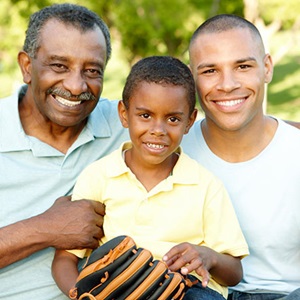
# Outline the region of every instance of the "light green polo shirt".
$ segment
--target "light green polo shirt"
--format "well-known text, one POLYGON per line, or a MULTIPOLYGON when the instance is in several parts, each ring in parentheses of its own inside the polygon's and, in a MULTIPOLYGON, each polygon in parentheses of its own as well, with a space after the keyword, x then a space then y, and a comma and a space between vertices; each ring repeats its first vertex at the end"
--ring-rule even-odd
MULTIPOLYGON (((104 242, 119 235, 130 235, 139 246, 150 250, 156 259, 161 259, 170 248, 181 242, 186 242, 209 247, 218 252, 229 254, 236 257, 248 255, 248 248, 227 193, 222 183, 211 173, 195 161, 190 158, 178 149, 180 155, 171 175, 148 192, 126 165, 122 156, 123 151, 131 147, 131 143, 126 143, 108 156, 97 161, 88 166, 79 177, 74 189, 73 200, 84 198, 100 201, 106 205, 106 214, 104 218, 104 226, 105 238, 100 242, 104 242)), ((227 289, 211 279, 209 285, 213 289, 227 297, 227 289)), ((72 251, 81 258, 85 255, 85 251, 72 251)))
MULTIPOLYGON (((100 100, 97 106, 89 117, 87 125, 66 155, 35 138, 26 135, 20 122, 18 110, 18 92, 11 97, 0 100, 0 227, 5 226, 41 213, 50 207, 57 198, 61 196, 71 194, 75 182, 82 169, 92 162, 118 148, 121 143, 128 138, 128 133, 122 127, 118 117, 117 108, 117 101, 100 100)), ((46 249, 0 270, 0 299, 18 300, 23 299, 56 299, 67 299, 58 289, 51 276, 51 266, 54 250, 46 249)))

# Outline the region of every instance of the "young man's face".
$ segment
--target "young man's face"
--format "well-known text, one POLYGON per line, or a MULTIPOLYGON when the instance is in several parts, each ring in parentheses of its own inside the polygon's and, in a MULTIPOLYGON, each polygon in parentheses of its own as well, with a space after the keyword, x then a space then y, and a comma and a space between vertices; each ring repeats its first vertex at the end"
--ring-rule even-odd
POLYGON ((86 32, 82 32, 72 26, 68 26, 56 20, 49 20, 44 26, 40 34, 39 45, 40 45, 35 58, 29 58, 26 53, 20 54, 19 59, 20 65, 23 71, 24 82, 29 83, 29 93, 26 94, 31 96, 37 108, 34 113, 42 115, 44 119, 58 125, 65 127, 73 126, 81 123, 92 111, 95 107, 101 94, 103 87, 103 76, 106 59, 106 43, 102 31, 97 27, 86 32), (83 93, 89 98, 89 94, 93 96, 94 100, 80 100, 83 93))
POLYGON ((119 110, 120 118, 124 127, 129 128, 130 137, 133 143, 132 156, 139 165, 144 167, 156 165, 168 165, 172 159, 171 155, 178 147, 184 134, 187 133, 190 127, 193 123, 196 115, 196 111, 190 116, 186 90, 183 86, 164 85, 144 82, 139 84, 131 96, 129 102, 129 107, 128 111, 120 101, 119 110))
POLYGON ((190 47, 190 60, 191 68, 196 84, 199 97, 207 120, 218 127, 224 130, 239 130, 257 118, 262 116, 263 112, 262 104, 264 96, 264 85, 272 79, 272 62, 269 55, 265 55, 261 43, 252 35, 248 29, 235 29, 218 33, 200 34, 190 47))

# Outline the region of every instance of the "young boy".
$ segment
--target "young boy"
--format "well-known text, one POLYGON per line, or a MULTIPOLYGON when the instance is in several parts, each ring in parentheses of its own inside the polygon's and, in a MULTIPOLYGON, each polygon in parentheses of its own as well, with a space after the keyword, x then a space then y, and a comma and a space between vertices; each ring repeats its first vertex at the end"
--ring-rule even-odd
MULTIPOLYGON (((120 149, 88 166, 79 177, 74 190, 73 200, 84 198, 96 200, 105 204, 104 231, 105 235, 100 244, 120 235, 132 236, 138 246, 150 250, 155 259, 164 259, 171 271, 180 269, 183 274, 191 273, 200 279, 200 283, 190 288, 183 299, 223 299, 227 297, 227 286, 236 284, 242 279, 242 269, 240 259, 248 254, 248 248, 241 231, 229 198, 221 182, 195 161, 184 154, 179 146, 183 136, 187 133, 195 120, 197 112, 195 108, 195 86, 189 68, 179 60, 168 56, 154 56, 143 59, 134 65, 127 79, 123 93, 123 100, 119 102, 119 115, 123 126, 129 129, 131 141, 123 144, 120 149), (176 251, 173 247, 180 244, 176 251)), ((53 264, 53 275, 60 289, 66 294, 74 285, 78 275, 77 267, 78 259, 87 255, 87 250, 76 250, 71 252, 57 251, 53 264)))

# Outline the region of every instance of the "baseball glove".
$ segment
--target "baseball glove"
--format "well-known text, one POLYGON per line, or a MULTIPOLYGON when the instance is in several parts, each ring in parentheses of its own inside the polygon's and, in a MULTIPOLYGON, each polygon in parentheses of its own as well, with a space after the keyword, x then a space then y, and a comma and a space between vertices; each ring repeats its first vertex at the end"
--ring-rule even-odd
POLYGON ((125 236, 120 236, 111 240, 93 251, 80 271, 75 287, 69 291, 69 297, 72 299, 87 300, 155 300, 182 299, 188 287, 194 284, 183 276, 178 272, 169 272, 167 266, 163 261, 153 260, 152 254, 147 250, 142 248, 138 248, 132 238, 125 236))

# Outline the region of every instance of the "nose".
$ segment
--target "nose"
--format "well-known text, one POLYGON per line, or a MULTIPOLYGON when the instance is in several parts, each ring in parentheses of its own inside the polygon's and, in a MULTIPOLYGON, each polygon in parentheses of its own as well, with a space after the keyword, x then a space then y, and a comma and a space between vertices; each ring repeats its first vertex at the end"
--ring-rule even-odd
POLYGON ((150 133, 153 135, 157 136, 161 136, 166 135, 166 126, 164 122, 162 121, 155 120, 152 122, 152 126, 150 128, 150 133))
POLYGON ((226 71, 221 74, 220 79, 217 85, 217 89, 223 91, 227 93, 232 91, 240 87, 241 85, 236 74, 235 75, 233 71, 226 71))
POLYGON ((72 95, 79 95, 84 92, 86 92, 88 88, 87 83, 85 79, 83 74, 79 71, 73 70, 68 73, 63 81, 64 88, 69 91, 72 95))

